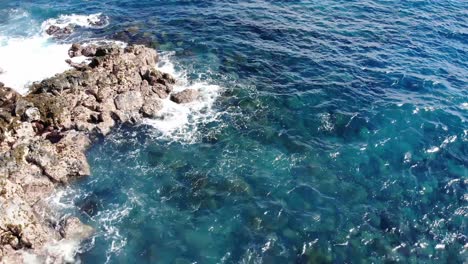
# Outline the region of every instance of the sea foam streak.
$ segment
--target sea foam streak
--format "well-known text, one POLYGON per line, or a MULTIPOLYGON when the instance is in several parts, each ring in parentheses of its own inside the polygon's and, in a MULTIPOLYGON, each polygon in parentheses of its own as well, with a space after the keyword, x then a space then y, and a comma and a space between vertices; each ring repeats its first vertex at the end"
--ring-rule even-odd
POLYGON ((102 18, 102 14, 82 15, 75 15, 61 16, 56 19, 50 19, 37 26, 37 23, 31 23, 28 12, 13 12, 6 26, 0 29, 0 67, 4 73, 0 73, 0 81, 22 94, 29 92, 28 87, 32 82, 39 81, 70 69, 70 67, 65 61, 68 57, 68 50, 71 44, 57 43, 44 32, 50 25, 64 26, 69 24, 73 24, 82 27, 97 27, 92 24, 98 22, 98 19, 105 19, 105 24, 99 27, 107 25, 107 18, 102 18), (36 32, 23 35, 31 26, 36 28, 36 32), (17 32, 11 32, 9 25, 14 24, 11 28, 17 28, 17 32))

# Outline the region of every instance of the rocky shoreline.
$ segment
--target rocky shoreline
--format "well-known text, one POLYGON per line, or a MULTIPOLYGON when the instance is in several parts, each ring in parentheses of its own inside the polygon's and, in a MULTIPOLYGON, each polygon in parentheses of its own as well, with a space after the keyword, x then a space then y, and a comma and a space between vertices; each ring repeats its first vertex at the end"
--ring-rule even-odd
POLYGON ((115 125, 121 123, 138 123, 145 117, 155 117, 162 108, 162 100, 168 98, 177 103, 188 103, 198 98, 198 92, 194 90, 186 90, 176 94, 171 92, 176 81, 172 76, 154 69, 159 57, 155 50, 141 46, 129 46, 124 48, 114 45, 99 46, 74 44, 69 51, 70 57, 83 56, 88 58, 86 63, 67 62, 74 68, 38 83, 33 84, 29 94, 23 96, 0 83, 0 263, 21 263, 35 261, 39 263, 64 263, 70 261, 69 257, 53 249, 61 243, 79 243, 93 235, 93 228, 82 223, 75 217, 62 218, 47 204, 46 199, 53 194, 56 188, 65 186, 78 177, 90 175, 90 169, 86 159, 85 152, 95 139, 107 135, 115 125))

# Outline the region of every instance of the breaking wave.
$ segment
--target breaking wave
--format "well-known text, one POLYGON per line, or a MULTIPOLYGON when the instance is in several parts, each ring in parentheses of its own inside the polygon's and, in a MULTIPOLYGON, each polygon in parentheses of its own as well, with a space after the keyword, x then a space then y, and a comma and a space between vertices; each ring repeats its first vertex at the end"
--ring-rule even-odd
POLYGON ((28 93, 29 87, 33 82, 46 79, 71 68, 64 60, 69 59, 67 52, 71 43, 54 41, 45 31, 51 25, 62 27, 70 24, 85 28, 98 28, 107 26, 109 22, 107 17, 101 14, 81 15, 62 15, 57 18, 49 19, 40 24, 32 19, 28 12, 21 10, 11 10, 8 15, 7 23, 0 27, 0 82, 22 94, 28 93))
POLYGON ((175 77, 177 82, 174 88, 174 92, 178 92, 187 89, 193 89, 198 91, 200 95, 196 101, 186 104, 177 104, 173 102, 168 98, 163 100, 163 107, 159 114, 156 118, 149 119, 145 119, 145 123, 157 129, 158 133, 157 137, 162 140, 183 142, 188 143, 192 143, 196 141, 200 125, 215 121, 221 113, 214 110, 214 104, 220 93, 223 89, 221 86, 204 81, 190 81, 187 76, 187 72, 183 70, 178 70, 172 59, 173 52, 161 54, 159 62, 157 66, 158 70, 168 73, 175 77))

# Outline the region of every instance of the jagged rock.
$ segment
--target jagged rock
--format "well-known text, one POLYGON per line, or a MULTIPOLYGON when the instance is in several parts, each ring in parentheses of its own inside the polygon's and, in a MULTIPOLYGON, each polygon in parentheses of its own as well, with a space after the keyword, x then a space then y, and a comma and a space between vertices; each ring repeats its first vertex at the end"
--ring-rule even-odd
POLYGON ((143 103, 143 99, 141 93, 137 91, 130 91, 122 94, 117 95, 115 99, 115 104, 117 109, 122 111, 129 112, 138 110, 142 107, 143 103))
POLYGON ((187 89, 178 93, 172 94, 170 98, 173 101, 179 104, 185 103, 189 103, 197 99, 199 95, 199 92, 193 89, 187 89))
POLYGON ((67 59, 66 62, 67 63, 72 67, 78 70, 86 70, 84 69, 88 68, 88 64, 87 64, 84 62, 80 63, 76 63, 69 59, 67 59))
POLYGON ((15 109, 15 114, 18 116, 24 116, 26 109, 27 109, 34 106, 35 105, 31 102, 22 98, 20 98, 20 99, 16 101, 15 109))
POLYGON ((17 138, 24 142, 28 142, 30 139, 34 137, 36 133, 35 132, 33 127, 31 123, 27 122, 23 122, 18 124, 17 124, 14 129, 15 134, 16 138, 17 138))
POLYGON ((95 56, 97 48, 95 45, 89 44, 91 45, 88 45, 82 48, 81 53, 83 56, 90 57, 95 56))
POLYGON ((93 20, 89 19, 87 20, 89 25, 96 27, 101 27, 106 25, 107 23, 108 17, 102 14, 98 17, 98 20, 93 20))
POLYGON ((64 27, 61 32, 63 33, 61 34, 68 35, 70 34, 73 33, 73 29, 74 30, 72 26, 69 25, 69 26, 64 27))
MULTIPOLYGON (((0 252, 1 262, 6 260, 20 263, 24 262, 24 256, 36 256, 41 260, 53 259, 53 263, 63 263, 69 261, 49 249, 68 239, 83 239, 92 233, 91 229, 81 224, 77 218, 68 219, 63 227, 58 231, 50 226, 60 226, 57 216, 52 208, 48 208, 45 199, 54 192, 55 187, 65 185, 75 178, 90 175, 90 170, 85 154, 93 139, 108 134, 114 125, 119 122, 137 123, 144 117, 154 117, 162 107, 161 98, 167 97, 176 81, 169 75, 154 70, 158 57, 156 52, 143 46, 130 46, 123 48, 114 45, 96 46, 90 45, 84 46, 74 45, 70 50, 70 56, 82 55, 91 57, 91 63, 76 65, 76 68, 37 83, 30 87, 31 92, 27 96, 22 96, 11 89, 0 85, 0 237, 0 252)), ((69 32, 69 30, 51 27, 49 31, 55 36, 69 32)))
POLYGON ((158 113, 163 107, 162 101, 157 97, 155 96, 145 100, 145 102, 141 109, 141 111, 144 117, 153 117, 157 116, 158 113))
POLYGON ((92 227, 84 224, 76 217, 71 217, 67 219, 66 219, 64 224, 61 229, 60 232, 63 237, 67 239, 79 240, 83 240, 90 237, 93 234, 94 230, 92 227))
POLYGON ((2 182, 3 188, 3 195, 0 196, 0 202, 2 206, 0 208, 0 246, 6 242, 11 245, 14 249, 25 249, 39 247, 44 244, 46 239, 53 239, 57 237, 52 234, 48 234, 49 230, 50 230, 48 226, 42 225, 36 215, 32 211, 31 206, 25 202, 22 198, 25 194, 22 188, 18 185, 8 180, 2 182))
POLYGON ((55 25, 51 25, 48 29, 47 27, 46 33, 50 35, 52 35, 59 31, 61 28, 55 25))
POLYGON ((21 97, 21 95, 17 93, 17 92, 10 88, 6 87, 0 85, 0 107, 1 107, 9 112, 17 107, 15 105, 17 101, 17 99, 21 97))
POLYGON ((164 84, 157 83, 152 86, 152 91, 158 95, 161 99, 163 99, 167 98, 171 91, 172 91, 172 87, 163 85, 164 84))
POLYGON ((73 58, 74 57, 80 56, 81 54, 82 48, 81 44, 77 43, 73 43, 71 47, 68 52, 69 57, 73 58))
POLYGON ((41 119, 41 115, 39 109, 36 107, 28 107, 24 112, 24 116, 25 120, 30 122, 35 121, 37 121, 41 119))
POLYGON ((62 37, 72 34, 74 29, 71 25, 66 26, 63 28, 59 27, 55 25, 51 25, 48 29, 47 27, 46 33, 55 37, 62 37))
POLYGON ((29 151, 26 160, 31 163, 41 168, 45 175, 54 183, 62 182, 66 182, 67 174, 67 169, 63 167, 59 159, 58 154, 54 145, 48 141, 40 140, 41 141, 36 141, 29 146, 29 151))
POLYGON ((115 44, 112 44, 108 46, 101 46, 96 49, 95 57, 96 56, 100 57, 108 55, 114 55, 119 54, 123 51, 122 50, 119 46, 115 44))
POLYGON ((12 114, 6 109, 2 108, 1 110, 0 108, 0 120, 2 120, 7 123, 10 124, 13 118, 12 114))

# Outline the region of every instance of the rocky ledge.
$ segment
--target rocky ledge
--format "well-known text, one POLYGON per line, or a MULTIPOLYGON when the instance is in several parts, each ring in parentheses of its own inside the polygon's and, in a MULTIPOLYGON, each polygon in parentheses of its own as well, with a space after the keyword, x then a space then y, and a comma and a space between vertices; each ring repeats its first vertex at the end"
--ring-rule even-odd
POLYGON ((123 48, 113 45, 99 46, 74 44, 70 50, 70 56, 88 56, 88 62, 77 64, 69 61, 73 69, 32 85, 30 93, 23 96, 0 83, 0 263, 23 263, 34 259, 40 263, 63 263, 69 261, 65 255, 54 249, 62 243, 78 243, 92 235, 93 229, 73 217, 66 218, 58 216, 46 201, 56 188, 65 186, 75 178, 90 175, 90 170, 84 153, 95 138, 109 134, 112 127, 118 123, 138 123, 145 117, 154 117, 162 107, 162 99, 170 98, 179 103, 188 103, 199 95, 194 91, 186 91, 179 94, 171 94, 175 81, 173 77, 154 68, 158 59, 157 53, 152 49, 141 46, 130 46, 123 48))

